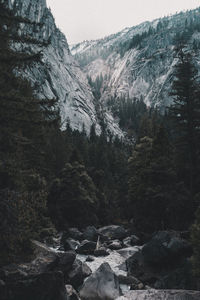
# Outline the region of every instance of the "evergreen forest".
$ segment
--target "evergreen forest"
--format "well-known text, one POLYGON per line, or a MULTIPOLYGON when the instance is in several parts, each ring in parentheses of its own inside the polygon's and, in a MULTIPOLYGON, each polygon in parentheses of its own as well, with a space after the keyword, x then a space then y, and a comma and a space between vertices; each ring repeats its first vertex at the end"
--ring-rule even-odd
MULTIPOLYGON (((121 139, 111 134, 102 120, 101 133, 97 134, 93 124, 88 135, 83 125, 82 131, 72 130, 69 120, 62 131, 58 99, 38 99, 33 84, 20 76, 20 71, 37 61, 41 61, 42 54, 16 50, 12 45, 16 41, 26 40, 26 43, 40 43, 44 48, 49 46, 41 40, 36 40, 18 35, 18 27, 20 23, 27 23, 31 26, 41 26, 19 17, 15 17, 1 2, 0 7, 0 103, 0 266, 30 258, 33 252, 31 240, 36 239, 41 241, 57 232, 66 230, 70 227, 84 228, 89 225, 101 226, 111 224, 128 224, 137 235, 148 234, 161 230, 188 231, 193 245, 193 267, 195 275, 200 277, 200 115, 200 88, 197 71, 191 54, 184 51, 184 46, 179 43, 176 49, 177 63, 174 69, 175 79, 169 94, 173 96, 174 102, 163 115, 156 109, 148 108, 142 99, 131 99, 127 98, 117 99, 111 98, 107 103, 114 116, 119 119, 120 126, 126 133, 126 139, 121 139)), ((103 80, 102 75, 94 82, 88 78, 97 102, 99 98, 103 80)), ((147 33, 136 36, 129 44, 127 49, 141 43, 149 35, 154 34, 153 28, 147 33)))

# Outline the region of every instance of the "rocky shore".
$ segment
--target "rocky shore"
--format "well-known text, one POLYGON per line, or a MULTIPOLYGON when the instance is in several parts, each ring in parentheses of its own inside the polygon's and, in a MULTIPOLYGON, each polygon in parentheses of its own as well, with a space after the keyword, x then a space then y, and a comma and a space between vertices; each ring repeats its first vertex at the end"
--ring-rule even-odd
POLYGON ((97 229, 92 225, 81 231, 76 228, 71 228, 67 231, 43 243, 36 241, 32 241, 35 249, 35 258, 29 263, 14 264, 0 268, 0 288, 1 300, 36 300, 93 300, 122 299, 187 300, 200 299, 200 292, 196 290, 198 286, 191 270, 191 260, 192 250, 191 246, 183 234, 177 232, 163 231, 158 232, 145 241, 133 234, 122 226, 112 225, 97 229))

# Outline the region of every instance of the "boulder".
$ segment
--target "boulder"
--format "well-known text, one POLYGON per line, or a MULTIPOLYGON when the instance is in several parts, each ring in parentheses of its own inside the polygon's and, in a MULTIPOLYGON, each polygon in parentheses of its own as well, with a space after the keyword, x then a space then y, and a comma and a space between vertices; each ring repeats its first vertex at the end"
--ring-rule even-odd
POLYGON ((5 266, 1 271, 3 278, 7 278, 11 281, 13 280, 15 281, 28 276, 29 275, 37 275, 42 273, 46 273, 52 271, 61 271, 66 275, 71 269, 77 254, 73 251, 61 252, 56 252, 45 245, 39 242, 35 241, 34 245, 37 247, 35 253, 37 254, 36 258, 32 261, 28 263, 5 266))
POLYGON ((84 261, 89 262, 93 262, 94 260, 95 259, 91 256, 87 256, 86 260, 84 261))
POLYGON ((95 249, 94 254, 94 256, 98 257, 101 256, 108 256, 110 253, 105 249, 107 248, 101 247, 99 249, 95 249))
POLYGON ((82 285, 85 278, 91 275, 92 272, 88 265, 86 263, 79 261, 81 260, 76 259, 72 267, 72 269, 69 273, 68 275, 68 279, 70 283, 71 284, 77 289, 82 285))
POLYGON ((191 257, 193 252, 192 247, 188 242, 180 238, 174 237, 173 236, 167 246, 172 257, 172 258, 176 259, 182 257, 191 257))
POLYGON ((42 255, 42 254, 36 257, 32 262, 30 266, 30 271, 32 271, 34 273, 40 273, 52 271, 56 269, 58 265, 59 261, 59 258, 57 254, 55 253, 50 253, 47 255, 42 255))
POLYGON ((34 260, 29 264, 26 265, 26 269, 28 273, 36 273, 34 274, 52 271, 57 267, 59 261, 59 257, 57 253, 53 250, 44 244, 35 240, 32 240, 32 243, 34 247, 34 251, 36 256, 34 260))
POLYGON ((187 241, 182 239, 177 232, 159 231, 161 232, 156 233, 151 240, 151 241, 145 244, 142 250, 144 257, 145 264, 146 263, 155 266, 157 265, 161 266, 177 264, 182 260, 182 258, 190 257, 192 254, 192 248, 191 246, 187 241))
POLYGON ((107 247, 112 250, 117 250, 122 249, 122 243, 118 240, 113 240, 113 241, 109 243, 107 247))
POLYGON ((135 283, 131 284, 130 289, 131 290, 142 290, 146 289, 144 284, 141 282, 139 283, 135 283))
POLYGON ((140 251, 134 254, 126 260, 127 271, 129 276, 134 276, 140 280, 141 282, 157 289, 196 289, 196 281, 192 273, 192 268, 190 260, 186 258, 178 259, 176 263, 168 262, 167 257, 171 258, 168 248, 166 253, 164 247, 164 256, 162 250, 163 252, 162 244, 159 244, 159 247, 154 247, 158 243, 154 244, 151 240, 150 247, 150 251, 147 247, 148 252, 143 251, 144 248, 140 251), (162 260, 163 257, 164 263, 162 260))
POLYGON ((192 254, 192 247, 189 242, 181 237, 183 236, 181 232, 169 231, 160 231, 153 235, 152 240, 155 240, 159 241, 169 249, 171 254, 174 256, 190 257, 192 254))
POLYGON ((89 241, 85 240, 81 242, 81 243, 76 250, 77 253, 82 254, 90 255, 94 254, 94 252, 96 248, 96 243, 94 242, 89 241))
POLYGON ((97 230, 94 226, 88 226, 83 232, 83 238, 86 240, 90 241, 97 242, 97 241, 99 234, 97 230))
POLYGON ((35 275, 30 275, 25 278, 18 280, 14 280, 6 282, 4 287, 3 296, 1 293, 1 300, 28 300, 26 299, 33 300, 47 300, 45 299, 52 300, 67 300, 66 291, 64 283, 64 280, 62 272, 49 272, 35 275))
POLYGON ((140 248, 136 246, 134 247, 130 247, 121 249, 117 251, 118 253, 126 259, 127 259, 139 251, 140 251, 140 248))
POLYGON ((126 262, 123 263, 118 266, 118 269, 123 271, 126 272, 127 272, 127 269, 126 262))
POLYGON ((65 288, 66 288, 67 298, 66 300, 80 300, 80 299, 77 293, 71 285, 66 285, 65 288))
POLYGON ((141 251, 138 251, 134 253, 126 260, 126 264, 128 275, 131 276, 136 276, 134 277, 139 278, 139 276, 143 275, 144 271, 144 265, 143 256, 141 251))
POLYGON ((80 291, 80 298, 83 300, 113 300, 120 296, 121 294, 119 283, 117 276, 115 274, 108 263, 104 263, 84 282, 83 286, 80 291))
POLYGON ((155 289, 152 290, 130 291, 123 296, 120 297, 115 300, 131 300, 135 299, 140 300, 147 300, 145 299, 152 300, 196 300, 200 299, 200 292, 198 291, 177 290, 153 290, 155 289))
POLYGON ((123 226, 113 225, 108 225, 110 226, 105 226, 101 228, 98 229, 99 233, 103 236, 105 236, 113 240, 117 239, 122 240, 127 237, 128 233, 127 230, 125 230, 123 226))
POLYGON ((118 279, 120 284, 130 285, 135 284, 139 285, 137 284, 141 283, 138 279, 132 276, 130 276, 118 275, 118 279))
POLYGON ((68 273, 71 269, 76 257, 76 253, 72 251, 68 251, 63 253, 58 253, 59 256, 59 260, 57 265, 55 269, 63 272, 63 273, 66 277, 68 273))
POLYGON ((152 239, 149 243, 145 244, 143 248, 142 249, 142 253, 144 258, 144 262, 147 264, 157 266, 164 266, 169 263, 170 257, 170 255, 169 251, 165 245, 158 240, 156 239, 152 239))
POLYGON ((123 247, 130 247, 131 245, 131 239, 132 238, 128 237, 124 239, 123 240, 123 247))
POLYGON ((57 253, 43 244, 35 241, 34 244, 36 248, 35 252, 38 256, 31 262, 22 264, 15 264, 7 266, 1 269, 0 276, 5 284, 4 286, 0 287, 1 293, 1 300, 26 300, 28 299, 33 300, 37 299, 38 300, 56 300, 54 299, 63 300, 67 300, 66 291, 64 283, 64 279, 65 279, 72 266, 76 256, 76 253, 72 251, 61 253, 57 253))
POLYGON ((123 246, 125 247, 136 246, 141 244, 140 240, 137 236, 133 235, 131 235, 131 236, 124 239, 123 240, 123 246))
POLYGON ((80 242, 78 241, 73 240, 75 239, 69 238, 64 241, 63 242, 63 247, 65 251, 73 250, 74 251, 77 249, 80 244, 80 242))

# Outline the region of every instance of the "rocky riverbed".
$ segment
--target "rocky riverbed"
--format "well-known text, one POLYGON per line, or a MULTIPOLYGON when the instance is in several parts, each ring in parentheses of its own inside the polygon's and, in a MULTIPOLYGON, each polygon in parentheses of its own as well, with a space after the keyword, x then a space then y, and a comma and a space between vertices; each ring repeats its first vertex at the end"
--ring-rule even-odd
POLYGON ((195 279, 192 275, 190 258, 192 254, 192 249, 189 243, 181 233, 162 231, 156 233, 144 242, 122 226, 111 225, 97 229, 92 225, 81 231, 76 228, 72 228, 45 243, 41 243, 37 241, 32 241, 35 248, 35 258, 29 263, 13 264, 0 269, 0 290, 1 300, 37 300, 91 300, 134 299, 141 300, 145 299, 164 300, 186 300, 200 299, 200 292, 191 290, 197 290, 197 284, 195 279))

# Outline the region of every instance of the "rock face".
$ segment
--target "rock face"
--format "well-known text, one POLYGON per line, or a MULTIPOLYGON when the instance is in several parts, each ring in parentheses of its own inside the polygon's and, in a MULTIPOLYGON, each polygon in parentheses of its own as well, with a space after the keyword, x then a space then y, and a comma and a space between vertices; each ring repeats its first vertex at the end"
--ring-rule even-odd
MULTIPOLYGON (((59 103, 63 125, 69 120, 72 128, 81 131, 84 123, 86 132, 89 133, 92 124, 96 124, 96 132, 100 134, 100 127, 93 95, 89 86, 85 75, 80 69, 78 64, 74 59, 70 52, 67 41, 65 37, 56 26, 54 19, 50 11, 46 5, 46 0, 40 0, 36 1, 28 0, 0 0, 6 3, 13 11, 16 15, 24 17, 35 24, 22 23, 18 32, 19 35, 24 36, 28 35, 40 42, 38 43, 18 43, 13 46, 19 50, 27 49, 32 52, 37 53, 42 51, 43 56, 41 62, 35 63, 28 67, 22 75, 29 79, 36 89, 37 97, 50 99, 57 98, 59 103)), ((109 129, 116 134, 123 135, 117 124, 111 124, 109 129)))
POLYGON ((121 297, 117 298, 117 300, 134 300, 132 299, 139 300, 147 300, 145 299, 152 300, 195 300, 200 299, 200 292, 196 291, 175 290, 150 290, 144 291, 131 291, 129 292, 125 295, 121 297))
POLYGON ((118 278, 117 277, 114 273, 110 267, 108 263, 103 263, 98 269, 95 273, 94 273, 84 282, 83 286, 80 291, 80 298, 83 300, 113 300, 120 296, 120 291, 118 278))
POLYGON ((194 10, 155 20, 152 22, 145 22, 135 27, 127 28, 122 31, 99 40, 91 41, 86 41, 71 47, 72 53, 80 63, 85 73, 95 81, 96 77, 102 75, 103 81, 101 92, 101 101, 105 106, 109 98, 113 97, 115 101, 117 98, 126 97, 141 99, 142 98, 147 105, 159 107, 162 110, 173 101, 169 93, 173 78, 174 67, 177 61, 174 49, 181 31, 185 37, 184 43, 188 44, 186 48, 190 50, 196 58, 197 66, 199 70, 200 68, 198 63, 200 34, 198 30, 192 28, 191 24, 193 21, 199 23, 200 8, 194 10), (184 31, 188 33, 186 38, 184 31))

